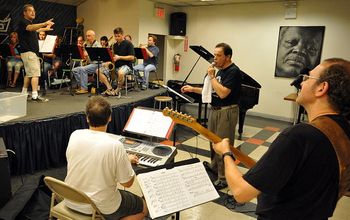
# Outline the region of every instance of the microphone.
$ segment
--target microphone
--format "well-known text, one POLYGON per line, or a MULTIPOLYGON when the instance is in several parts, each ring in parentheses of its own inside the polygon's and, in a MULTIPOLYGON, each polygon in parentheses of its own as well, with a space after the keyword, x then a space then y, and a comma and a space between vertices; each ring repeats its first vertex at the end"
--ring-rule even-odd
POLYGON ((303 80, 303 75, 309 75, 309 73, 310 69, 306 68, 305 68, 301 70, 299 75, 295 78, 295 80, 290 83, 290 86, 294 86, 295 87, 299 90, 301 89, 301 84, 303 80))
POLYGON ((295 86, 298 90, 301 89, 301 84, 303 80, 303 76, 302 75, 298 75, 295 80, 290 83, 290 86, 295 86))
POLYGON ((213 68, 214 68, 216 63, 214 62, 213 62, 209 65, 213 68))

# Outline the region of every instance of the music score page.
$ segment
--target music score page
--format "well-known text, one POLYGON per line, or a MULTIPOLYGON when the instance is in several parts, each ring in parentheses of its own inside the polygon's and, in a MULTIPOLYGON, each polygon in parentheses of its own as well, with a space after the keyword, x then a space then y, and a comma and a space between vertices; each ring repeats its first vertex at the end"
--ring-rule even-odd
POLYGON ((146 109, 138 108, 134 108, 132 113, 128 120, 124 130, 135 133, 142 134, 155 137, 164 138, 169 138, 170 132, 173 126, 173 122, 171 118, 163 115, 161 111, 157 111, 146 109))
POLYGON ((138 180, 143 193, 144 194, 151 217, 154 218, 166 215, 173 213, 219 198, 219 196, 208 176, 202 163, 196 163, 175 167, 171 169, 162 169, 137 175, 138 180))
POLYGON ((53 53, 53 52, 55 45, 57 36, 55 35, 47 35, 45 39, 46 40, 41 40, 37 41, 39 42, 39 52, 42 53, 53 53))

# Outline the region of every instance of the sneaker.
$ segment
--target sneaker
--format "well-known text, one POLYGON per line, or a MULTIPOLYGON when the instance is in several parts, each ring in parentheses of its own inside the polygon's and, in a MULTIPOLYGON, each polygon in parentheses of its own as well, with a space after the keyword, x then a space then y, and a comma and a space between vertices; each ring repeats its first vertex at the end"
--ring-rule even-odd
POLYGON ((33 101, 40 102, 47 102, 50 100, 45 98, 44 98, 40 96, 39 95, 36 99, 32 98, 31 100, 33 101))
POLYGON ((75 94, 80 95, 80 94, 84 94, 88 93, 88 90, 81 89, 77 91, 76 90, 75 94))
POLYGON ((213 183, 216 190, 220 190, 226 188, 228 186, 226 180, 224 179, 219 179, 217 180, 213 183))
POLYGON ((147 85, 143 84, 142 83, 141 90, 147 90, 147 85))
POLYGON ((112 89, 109 89, 105 90, 102 94, 102 95, 109 96, 115 96, 116 94, 114 90, 112 89))
POLYGON ((115 97, 116 95, 119 99, 121 96, 121 88, 117 87, 119 88, 116 88, 114 91, 115 97))

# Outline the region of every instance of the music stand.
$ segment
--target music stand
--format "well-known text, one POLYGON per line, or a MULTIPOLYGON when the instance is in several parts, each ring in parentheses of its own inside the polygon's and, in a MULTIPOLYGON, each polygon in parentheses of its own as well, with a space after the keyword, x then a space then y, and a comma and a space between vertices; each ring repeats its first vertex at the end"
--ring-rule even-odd
POLYGON ((12 56, 11 50, 8 44, 0 44, 0 54, 4 60, 7 56, 12 56))
POLYGON ((97 61, 97 81, 96 85, 97 95, 99 92, 99 80, 100 68, 101 62, 109 62, 107 61, 113 62, 113 56, 111 51, 110 48, 97 48, 87 47, 85 48, 90 58, 90 60, 95 61, 97 61))
POLYGON ((136 47, 134 48, 135 56, 138 60, 139 59, 147 60, 149 57, 146 50, 144 48, 140 48, 136 47))
MULTIPOLYGON (((12 54, 10 48, 8 44, 0 44, 0 53, 5 64, 5 61, 8 56, 12 56, 12 54)), ((7 74, 0 74, 0 88, 5 88, 7 83, 7 74), (1 83, 4 82, 4 84, 1 83)), ((3 65, 0 64, 1 68, 0 72, 1 71, 4 69, 2 68, 6 66, 6 65, 7 64, 3 65)), ((1 63, 3 61, 1 60, 0 60, 1 63)))
MULTIPOLYGON (((70 79, 69 93, 73 96, 74 96, 74 94, 72 90, 72 80, 73 76, 72 72, 73 66, 73 61, 71 60, 76 59, 80 60, 84 59, 84 56, 83 51, 81 47, 77 45, 61 45, 60 51, 61 49, 62 53, 62 60, 66 60, 68 54, 69 65, 70 79)), ((62 81, 61 84, 60 89, 62 85, 62 81)), ((65 82, 67 85, 68 86, 67 82, 65 82)))
POLYGON ((199 55, 199 56, 195 63, 192 67, 190 71, 187 75, 181 86, 182 87, 186 82, 188 78, 191 74, 194 68, 197 64, 201 57, 202 57, 206 60, 211 64, 214 60, 214 55, 213 55, 207 50, 204 47, 195 45, 191 45, 190 48, 199 55))

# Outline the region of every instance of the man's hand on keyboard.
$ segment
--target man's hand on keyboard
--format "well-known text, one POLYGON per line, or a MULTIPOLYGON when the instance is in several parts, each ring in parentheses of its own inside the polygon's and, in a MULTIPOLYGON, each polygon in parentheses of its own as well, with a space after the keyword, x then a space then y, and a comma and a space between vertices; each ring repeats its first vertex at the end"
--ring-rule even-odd
POLYGON ((128 154, 129 159, 131 163, 137 164, 139 161, 139 159, 136 155, 132 154, 128 154))

